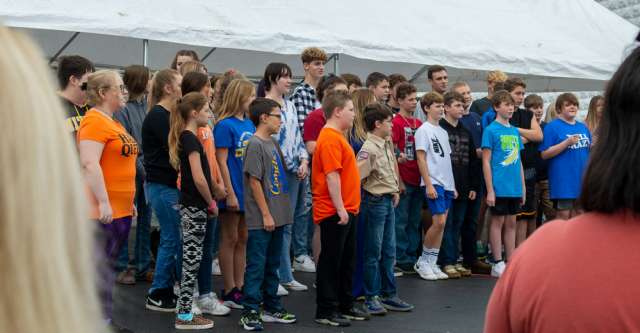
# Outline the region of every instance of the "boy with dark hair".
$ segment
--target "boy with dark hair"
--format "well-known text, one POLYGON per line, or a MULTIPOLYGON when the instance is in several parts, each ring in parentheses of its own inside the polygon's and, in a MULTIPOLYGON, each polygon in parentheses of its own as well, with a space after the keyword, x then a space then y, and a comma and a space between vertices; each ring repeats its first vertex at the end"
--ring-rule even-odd
MULTIPOLYGON (((428 82, 431 87, 431 91, 443 95, 447 91, 448 85, 448 75, 445 67, 438 65, 433 65, 428 68, 427 75, 428 82)), ((423 112, 424 106, 420 104, 420 109, 416 113, 416 117, 423 122, 427 122, 427 115, 423 112)))
POLYGON ((424 232, 423 249, 422 254, 414 266, 415 271, 425 280, 447 279, 449 277, 441 271, 437 263, 447 216, 452 200, 457 197, 451 161, 451 151, 448 134, 439 124, 443 111, 443 96, 435 92, 430 92, 422 97, 421 103, 427 116, 427 122, 423 123, 417 131, 415 137, 418 166, 426 194, 428 206, 432 217, 432 225, 424 232))
POLYGON ((364 121, 367 132, 367 138, 357 156, 357 163, 361 178, 364 198, 360 207, 366 224, 364 248, 364 288, 366 299, 365 303, 369 312, 374 315, 384 315, 388 310, 406 312, 414 308, 400 299, 397 294, 394 272, 395 252, 395 218, 394 207, 398 205, 400 187, 398 170, 392 143, 388 139, 391 133, 393 112, 381 102, 365 107, 364 114, 364 121))
POLYGON ((59 57, 58 62, 57 78, 61 89, 59 94, 62 98, 63 104, 67 112, 66 119, 68 131, 72 133, 75 142, 75 136, 81 121, 85 114, 89 109, 89 105, 87 105, 86 84, 89 75, 96 70, 92 62, 85 58, 77 55, 59 57))
POLYGON ((354 74, 349 73, 345 73, 340 75, 340 76, 347 84, 348 89, 350 94, 354 92, 356 90, 360 88, 362 88, 362 83, 359 77, 354 74))
POLYGON ((327 60, 327 54, 322 49, 315 47, 310 47, 303 50, 301 56, 304 72, 304 79, 302 83, 295 88, 290 98, 296 108, 298 116, 298 120, 301 133, 304 134, 304 122, 308 115, 314 110, 320 107, 321 103, 321 99, 316 98, 316 89, 320 80, 324 74, 324 65, 327 60))
POLYGON ((505 264, 502 257, 503 238, 507 261, 510 258, 515 248, 515 227, 516 215, 525 199, 525 189, 523 168, 520 159, 520 151, 523 147, 518 130, 510 124, 509 119, 513 116, 514 101, 511 95, 506 91, 499 91, 492 97, 492 105, 497 114, 496 120, 484 130, 482 142, 483 155, 482 159, 484 176, 487 189, 487 204, 491 209, 490 241, 494 263, 491 275, 499 278, 505 270, 505 264))
POLYGON ((407 82, 398 84, 396 88, 396 96, 399 106, 399 110, 393 119, 392 138, 397 154, 401 189, 403 186, 405 191, 401 191, 399 203, 395 213, 396 249, 396 270, 405 274, 415 273, 413 267, 417 259, 417 252, 420 246, 421 218, 421 212, 424 200, 423 191, 420 182, 420 174, 416 158, 415 141, 415 132, 423 123, 414 117, 415 108, 418 103, 416 99, 416 87, 412 84, 407 82))
POLYGON ((566 220, 576 215, 580 211, 574 201, 580 196, 582 176, 587 165, 592 141, 591 133, 583 123, 576 121, 579 102, 575 95, 567 92, 558 96, 555 104, 558 117, 545 126, 543 141, 539 148, 542 158, 549 161, 548 170, 550 195, 557 213, 557 218, 566 220))
POLYGON ((357 216, 360 206, 360 179, 354 152, 344 136, 344 132, 353 126, 355 115, 353 103, 347 92, 335 91, 326 95, 322 103, 327 123, 320 133, 312 162, 313 213, 315 223, 320 225, 321 249, 316 278, 317 290, 317 298, 316 323, 334 326, 350 326, 350 320, 363 320, 368 317, 355 311, 351 291, 355 260, 355 231, 357 216))
POLYGON ((404 82, 408 82, 405 76, 397 73, 389 75, 388 80, 389 78, 390 92, 389 98, 387 104, 392 110, 394 114, 398 113, 400 108, 398 104, 396 93, 396 88, 399 84, 404 82))
POLYGON ((474 265, 477 258, 475 250, 475 227, 462 229, 470 203, 475 202, 480 184, 481 172, 480 163, 477 157, 474 143, 471 134, 459 121, 463 117, 464 107, 464 98, 461 94, 454 92, 449 92, 444 95, 445 118, 440 120, 440 126, 448 133, 451 150, 451 159, 456 191, 459 196, 453 200, 446 222, 440 251, 439 260, 444 272, 450 278, 458 278, 462 276, 470 276, 472 272, 457 262, 459 256, 458 245, 462 234, 462 249, 464 261, 467 267, 474 265))
POLYGON ((282 248, 284 226, 292 221, 292 212, 289 201, 289 191, 284 168, 284 158, 279 145, 271 136, 278 133, 281 125, 281 112, 279 103, 267 98, 258 98, 250 104, 249 117, 256 127, 256 131, 247 144, 243 165, 243 181, 245 189, 244 195, 248 235, 244 291, 244 312, 239 323, 246 331, 263 330, 263 322, 292 323, 296 321, 296 316, 284 310, 277 293, 279 281, 278 272, 282 248), (263 304, 264 311, 260 313, 260 304, 263 304))
POLYGON ((389 82, 387 76, 379 72, 372 72, 367 76, 365 85, 366 84, 367 88, 371 90, 376 98, 377 102, 386 102, 389 94, 389 82))

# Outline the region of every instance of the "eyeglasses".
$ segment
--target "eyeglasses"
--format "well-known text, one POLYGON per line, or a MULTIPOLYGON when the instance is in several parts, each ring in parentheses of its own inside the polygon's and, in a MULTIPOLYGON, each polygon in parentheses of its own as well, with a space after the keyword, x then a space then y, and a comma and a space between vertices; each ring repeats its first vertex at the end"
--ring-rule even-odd
POLYGON ((266 115, 271 116, 277 118, 281 120, 282 119, 282 115, 280 114, 272 114, 270 113, 266 115))

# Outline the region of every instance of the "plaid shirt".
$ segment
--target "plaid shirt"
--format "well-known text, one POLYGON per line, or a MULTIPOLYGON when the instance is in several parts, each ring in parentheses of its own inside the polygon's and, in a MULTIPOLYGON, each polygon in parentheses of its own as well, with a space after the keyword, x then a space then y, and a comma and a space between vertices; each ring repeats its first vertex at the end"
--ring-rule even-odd
POLYGON ((300 133, 303 134, 304 130, 303 126, 306 119, 309 113, 321 106, 320 102, 316 100, 316 93, 314 88, 307 83, 304 83, 296 87, 290 98, 294 105, 297 113, 298 119, 298 124, 300 128, 300 133))

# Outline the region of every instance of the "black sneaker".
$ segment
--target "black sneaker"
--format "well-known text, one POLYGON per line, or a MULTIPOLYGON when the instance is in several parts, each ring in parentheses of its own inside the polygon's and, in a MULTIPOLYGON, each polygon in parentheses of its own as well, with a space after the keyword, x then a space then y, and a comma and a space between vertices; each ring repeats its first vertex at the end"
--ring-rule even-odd
POLYGON ((411 274, 416 274, 416 272, 414 269, 412 264, 397 264, 394 268, 394 272, 401 272, 404 274, 402 275, 411 274))
POLYGON ((250 310, 252 311, 246 312, 242 315, 240 320, 239 325, 243 327, 244 330, 251 331, 263 331, 263 322, 260 315, 254 310, 250 310))
POLYGON ((171 289, 157 289, 148 295, 146 299, 146 303, 145 307, 150 310, 158 311, 163 312, 175 312, 177 300, 171 289))
POLYGON ((350 320, 359 321, 369 320, 370 319, 370 315, 363 303, 363 306, 356 306, 355 304, 347 311, 342 311, 341 314, 343 317, 350 320))
POLYGON ((336 313, 329 316, 324 316, 316 317, 315 321, 316 323, 335 327, 347 327, 351 325, 350 320, 336 313))

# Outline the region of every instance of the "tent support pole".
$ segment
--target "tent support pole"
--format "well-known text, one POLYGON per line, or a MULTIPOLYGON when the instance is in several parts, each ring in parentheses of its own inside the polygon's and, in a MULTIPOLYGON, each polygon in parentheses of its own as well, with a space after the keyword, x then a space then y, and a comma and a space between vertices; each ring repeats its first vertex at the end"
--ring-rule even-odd
POLYGON ((418 78, 428 70, 428 66, 426 65, 425 65, 421 67, 409 80, 410 83, 414 83, 418 78))
POLYGON ((49 65, 51 65, 62 53, 77 37, 80 33, 81 32, 74 32, 74 33, 64 45, 51 57, 49 61, 49 65))
POLYGON ((143 39, 143 47, 142 60, 143 66, 148 67, 149 45, 149 40, 147 39, 143 39))
POLYGON ((208 53, 204 55, 205 56, 201 58, 200 62, 203 63, 215 50, 216 52, 217 47, 213 47, 209 52, 208 50, 208 53))
POLYGON ((335 75, 339 75, 339 54, 337 53, 333 55, 335 56, 333 60, 334 61, 333 65, 334 65, 333 71, 335 75))

